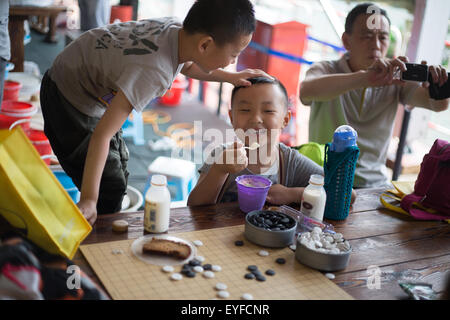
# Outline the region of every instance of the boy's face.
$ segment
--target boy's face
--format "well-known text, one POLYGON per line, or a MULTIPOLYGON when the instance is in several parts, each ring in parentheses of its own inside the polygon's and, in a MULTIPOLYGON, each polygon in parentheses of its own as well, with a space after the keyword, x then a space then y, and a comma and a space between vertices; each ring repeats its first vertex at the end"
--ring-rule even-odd
POLYGON ((386 17, 382 15, 375 16, 362 14, 358 16, 354 22, 352 31, 350 34, 346 33, 343 34, 342 39, 345 47, 350 53, 350 59, 352 67, 357 70, 366 69, 377 59, 385 58, 390 42, 389 32, 390 28, 389 23, 386 17))
POLYGON ((262 84, 254 84, 248 87, 242 88, 237 91, 234 97, 232 107, 229 113, 230 119, 237 136, 242 141, 248 146, 255 142, 259 143, 261 147, 266 145, 269 149, 278 142, 282 130, 288 123, 290 119, 290 113, 287 108, 284 94, 277 84, 264 83, 262 84))
POLYGON ((220 68, 224 68, 229 65, 235 63, 238 56, 247 46, 251 42, 252 34, 240 36, 232 43, 227 43, 221 46, 216 45, 216 43, 212 40, 208 42, 202 43, 200 48, 201 54, 200 58, 195 62, 204 72, 209 73, 215 70, 220 68))

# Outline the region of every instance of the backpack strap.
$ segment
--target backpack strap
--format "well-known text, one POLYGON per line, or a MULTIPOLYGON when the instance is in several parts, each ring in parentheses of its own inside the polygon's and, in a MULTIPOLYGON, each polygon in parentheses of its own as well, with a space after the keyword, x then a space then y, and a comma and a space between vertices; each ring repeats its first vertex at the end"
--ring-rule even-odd
POLYGON ((423 197, 414 194, 410 194, 403 197, 403 198, 401 202, 401 208, 410 213, 415 219, 424 220, 444 220, 449 219, 449 217, 431 213, 416 207, 415 205, 414 207, 414 203, 419 203, 422 201, 423 197))

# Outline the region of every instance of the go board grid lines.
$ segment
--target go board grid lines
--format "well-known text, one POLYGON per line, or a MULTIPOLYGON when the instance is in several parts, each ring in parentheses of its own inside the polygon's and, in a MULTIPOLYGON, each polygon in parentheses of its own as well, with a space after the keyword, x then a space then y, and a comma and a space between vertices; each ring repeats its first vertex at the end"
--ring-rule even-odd
MULTIPOLYGON (((256 300, 285 299, 353 299, 349 295, 319 272, 302 265, 295 260, 294 252, 290 248, 278 249, 265 248, 270 254, 266 257, 259 256, 260 247, 251 243, 244 238, 244 225, 229 227, 181 233, 169 234, 189 241, 200 240, 205 244, 197 248, 197 254, 206 258, 203 264, 221 265, 222 271, 214 272, 215 278, 207 279, 200 273, 194 278, 183 277, 181 281, 174 281, 170 279, 170 273, 166 273, 161 270, 162 266, 150 265, 136 258, 130 249, 134 239, 86 245, 80 247, 81 251, 113 299, 157 299, 174 300, 181 299, 194 300, 199 299, 203 300, 217 298, 217 291, 214 287, 218 281, 224 283, 228 286, 227 290, 230 294, 229 299, 239 300, 243 293, 251 293, 256 300), (256 265, 262 274, 266 277, 266 281, 249 280, 244 278, 248 265, 256 265), (286 259, 286 263, 281 265, 274 261, 280 257, 286 259), (233 244, 237 240, 244 240, 244 246, 238 247, 233 244), (273 276, 269 276, 264 273, 269 268, 277 273, 273 276), (112 254, 113 250, 123 250, 122 254, 112 254)), ((177 265, 174 272, 179 272, 181 265, 177 265)))

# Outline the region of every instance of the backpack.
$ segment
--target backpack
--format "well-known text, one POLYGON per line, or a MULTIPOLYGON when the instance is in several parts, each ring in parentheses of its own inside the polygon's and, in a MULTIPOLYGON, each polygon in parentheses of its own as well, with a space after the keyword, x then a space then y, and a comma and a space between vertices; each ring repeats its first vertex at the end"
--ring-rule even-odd
POLYGON ((414 192, 403 197, 400 204, 401 208, 410 213, 414 218, 422 220, 444 220, 450 218, 450 143, 444 140, 436 139, 428 154, 425 155, 422 161, 419 174, 414 186, 414 192))
POLYGON ((313 142, 309 142, 302 145, 295 147, 292 148, 296 149, 300 153, 312 160, 320 166, 323 167, 324 163, 325 153, 325 146, 324 144, 320 144, 313 142))

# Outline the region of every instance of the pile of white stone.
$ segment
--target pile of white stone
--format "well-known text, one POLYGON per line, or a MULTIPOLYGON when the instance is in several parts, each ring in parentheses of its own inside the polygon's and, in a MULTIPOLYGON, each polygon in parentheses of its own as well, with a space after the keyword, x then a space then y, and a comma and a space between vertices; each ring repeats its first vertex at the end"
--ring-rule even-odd
POLYGON ((322 229, 318 227, 314 227, 312 231, 303 233, 300 236, 300 243, 310 249, 318 252, 325 253, 337 254, 344 253, 348 252, 351 248, 350 243, 344 239, 342 233, 333 233, 322 232, 322 229))

